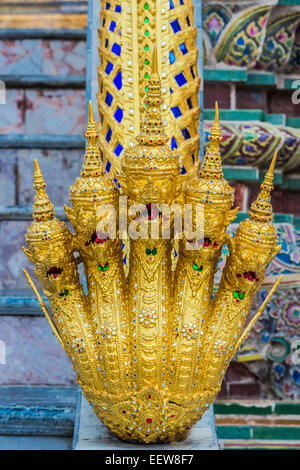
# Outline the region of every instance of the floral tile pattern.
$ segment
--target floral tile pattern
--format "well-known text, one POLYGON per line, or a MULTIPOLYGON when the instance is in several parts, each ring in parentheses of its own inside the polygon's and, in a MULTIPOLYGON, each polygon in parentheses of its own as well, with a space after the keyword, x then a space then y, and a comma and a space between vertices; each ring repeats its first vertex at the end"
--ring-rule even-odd
MULTIPOLYGON (((242 360, 244 354, 257 354, 261 356, 261 360, 245 362, 243 367, 253 372, 259 377, 264 390, 264 398, 271 399, 275 397, 290 400, 300 398, 300 353, 298 362, 295 358, 296 352, 300 345, 300 231, 290 224, 276 224, 277 231, 282 249, 267 269, 267 283, 272 285, 279 274, 283 274, 284 278, 282 284, 268 304, 264 312, 254 326, 247 341, 237 354, 236 359, 242 360)), ((270 288, 264 285, 255 298, 249 315, 248 322, 256 313, 266 297, 270 288)), ((225 263, 225 258, 229 251, 225 246, 219 266, 221 268, 217 274, 218 283, 220 280, 222 269, 225 263)), ((231 236, 235 233, 238 224, 232 224, 229 231, 231 236)), ((236 362, 228 368, 235 367, 236 362)))

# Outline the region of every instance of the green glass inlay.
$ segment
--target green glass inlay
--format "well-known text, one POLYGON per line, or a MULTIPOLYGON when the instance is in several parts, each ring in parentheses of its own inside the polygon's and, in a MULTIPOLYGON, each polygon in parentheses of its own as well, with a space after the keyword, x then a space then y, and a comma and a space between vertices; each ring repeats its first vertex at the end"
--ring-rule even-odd
POLYGON ((144 76, 147 80, 149 78, 149 74, 147 73, 146 72, 144 76))
POLYGON ((148 30, 145 31, 145 35, 147 38, 150 34, 148 30))
POLYGON ((235 298, 244 299, 245 295, 245 292, 234 291, 233 293, 233 297, 235 298))
POLYGON ((157 250, 158 249, 154 248, 151 250, 150 248, 146 248, 145 251, 147 255, 151 255, 151 254, 155 256, 157 254, 157 250))
POLYGON ((149 18, 146 17, 144 20, 144 23, 149 23, 149 18))
POLYGON ((145 87, 145 91, 147 94, 148 90, 148 87, 145 87))
POLYGON ((149 65, 149 63, 150 63, 148 59, 147 58, 144 62, 145 65, 149 65))
POLYGON ((69 290, 65 290, 64 292, 59 293, 59 296, 64 297, 62 296, 67 296, 69 292, 67 291, 69 290))
POLYGON ((146 3, 145 2, 144 9, 148 10, 149 9, 149 5, 150 4, 146 3))
POLYGON ((100 265, 102 264, 98 265, 98 268, 100 272, 107 271, 109 266, 108 262, 107 264, 106 262, 105 266, 100 265))
POLYGON ((149 51, 149 49, 150 49, 148 45, 147 44, 144 48, 145 51, 149 51))
POLYGON ((199 268, 198 265, 195 263, 193 263, 193 270, 196 271, 200 271, 200 273, 203 269, 203 265, 202 264, 199 268))

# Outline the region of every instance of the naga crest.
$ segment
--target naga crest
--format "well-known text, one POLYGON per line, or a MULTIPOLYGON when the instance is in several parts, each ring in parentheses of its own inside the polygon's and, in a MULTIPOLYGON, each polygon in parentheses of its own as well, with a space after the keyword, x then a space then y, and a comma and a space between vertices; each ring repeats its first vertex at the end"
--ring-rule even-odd
POLYGON ((170 148, 163 124, 160 109, 162 101, 155 51, 148 87, 145 117, 135 146, 128 148, 121 161, 120 170, 115 176, 119 185, 106 173, 97 145, 97 129, 91 104, 86 134, 87 144, 81 173, 70 190, 71 208, 64 208, 75 231, 72 235, 64 223, 58 220, 45 190, 46 185, 39 167, 35 161, 33 220, 27 232, 25 253, 35 266, 35 272, 49 301, 51 315, 26 272, 25 272, 56 337, 72 362, 78 383, 97 416, 112 432, 124 440, 149 443, 182 440, 216 398, 228 365, 278 285, 277 281, 253 320, 244 328, 252 300, 263 282, 267 265, 280 249, 272 218, 270 198, 276 154, 261 186, 261 191, 249 212, 249 218, 241 222, 234 238, 230 239, 225 230, 235 217, 238 210, 232 210, 234 191, 224 178, 219 150, 221 139, 218 106, 208 148, 201 167, 197 165, 182 176, 179 152, 170 148), (178 242, 178 261, 173 263, 175 215, 165 216, 162 204, 177 205, 183 215, 188 204, 192 209, 191 226, 197 228, 194 209, 199 205, 203 215, 204 227, 202 237, 183 235, 178 242), (218 290, 213 299, 214 276, 224 243, 229 246, 229 253, 218 290), (129 254, 126 274, 123 261, 124 225, 134 229, 135 237, 128 236, 129 254), (156 225, 158 236, 142 235, 142 224, 156 225), (83 289, 77 270, 80 263, 84 265, 87 293, 83 289), (162 237, 160 232, 164 222, 171 223, 170 237, 162 237), (128 211, 120 211, 119 195, 127 197, 128 211), (123 229, 117 223, 122 219, 123 229))

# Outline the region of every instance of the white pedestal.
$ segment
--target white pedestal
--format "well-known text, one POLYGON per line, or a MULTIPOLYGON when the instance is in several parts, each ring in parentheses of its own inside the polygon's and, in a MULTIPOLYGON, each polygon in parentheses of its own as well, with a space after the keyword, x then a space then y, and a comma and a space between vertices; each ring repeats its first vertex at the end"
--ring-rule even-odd
POLYGON ((122 441, 108 431, 105 426, 101 423, 84 397, 82 397, 81 404, 78 405, 80 409, 78 419, 77 442, 74 442, 74 450, 81 450, 166 450, 218 450, 219 448, 215 431, 213 412, 212 407, 204 414, 202 418, 192 429, 186 440, 178 443, 160 444, 135 444, 122 441))

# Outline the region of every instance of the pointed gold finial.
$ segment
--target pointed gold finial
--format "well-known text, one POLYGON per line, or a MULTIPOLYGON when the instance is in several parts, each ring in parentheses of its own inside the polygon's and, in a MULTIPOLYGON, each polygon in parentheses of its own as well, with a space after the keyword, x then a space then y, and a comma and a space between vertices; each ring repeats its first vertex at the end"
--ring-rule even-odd
POLYGON ((94 119, 93 107, 91 99, 89 102, 88 113, 88 122, 92 122, 96 121, 94 119))
POLYGON ((98 133, 93 110, 92 101, 89 101, 87 130, 85 135, 87 140, 87 144, 81 174, 82 177, 89 177, 103 175, 104 173, 104 169, 102 161, 97 144, 98 133))
POLYGON ((215 101, 215 123, 218 124, 219 124, 219 112, 218 103, 219 102, 215 101))
POLYGON ((209 145, 206 151, 202 166, 199 175, 200 177, 210 179, 220 179, 224 178, 222 167, 222 162, 220 154, 220 144, 222 140, 220 123, 219 122, 219 112, 218 103, 216 100, 215 105, 215 119, 210 131, 209 139, 210 141, 209 145))
POLYGON ((157 50, 156 45, 154 45, 153 50, 152 60, 152 64, 151 75, 159 75, 158 72, 158 65, 157 54, 157 50))
POLYGON ((274 188, 273 182, 274 178, 274 172, 278 150, 276 150, 271 162, 270 166, 267 172, 261 185, 261 189, 258 195, 256 200, 251 204, 250 210, 248 214, 252 220, 263 222, 270 222, 273 218, 271 200, 271 193, 274 188))
POLYGON ((141 130, 140 135, 135 139, 140 143, 147 145, 162 145, 166 143, 168 139, 165 133, 162 119, 160 107, 163 101, 161 94, 161 81, 158 73, 157 52, 155 44, 154 46, 152 60, 152 73, 147 85, 148 89, 145 99, 146 111, 144 120, 141 125, 141 130))
POLYGON ((88 114, 88 121, 86 133, 85 135, 88 140, 88 144, 92 143, 94 144, 95 143, 98 136, 97 127, 94 117, 94 114, 93 109, 92 102, 90 99, 89 103, 88 114))
POLYGON ((215 119, 213 124, 211 128, 209 138, 211 147, 212 145, 214 146, 219 150, 220 143, 222 140, 220 123, 219 122, 219 112, 218 103, 216 100, 215 105, 215 119))
POLYGON ((35 190, 35 194, 33 206, 33 217, 37 222, 49 220, 54 219, 55 213, 53 205, 49 199, 45 189, 47 186, 44 180, 43 175, 39 167, 37 160, 34 160, 34 182, 33 187, 35 190))

